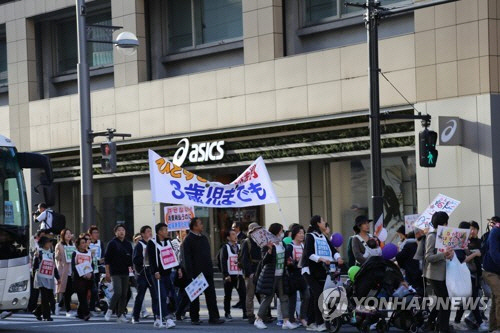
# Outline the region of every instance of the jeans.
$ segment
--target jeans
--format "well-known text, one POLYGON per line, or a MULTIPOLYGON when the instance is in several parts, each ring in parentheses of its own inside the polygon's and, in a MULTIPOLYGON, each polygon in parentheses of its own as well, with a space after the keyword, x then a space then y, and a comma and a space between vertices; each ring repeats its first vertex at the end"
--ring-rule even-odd
POLYGON ((295 320, 295 316, 297 301, 297 293, 301 294, 300 295, 300 307, 299 318, 297 319, 306 319, 307 317, 307 313, 309 305, 309 301, 310 297, 309 289, 307 287, 302 290, 293 292, 289 296, 289 312, 290 320, 293 321, 295 320))
POLYGON ((160 301, 160 305, 158 312, 161 318, 168 316, 170 313, 167 301, 169 297, 172 299, 174 294, 172 281, 169 275, 161 275, 160 280, 154 279, 154 286, 156 294, 159 295, 160 301), (158 294, 158 280, 160 287, 160 291, 158 294))
MULTIPOLYGON (((451 312, 449 306, 445 309, 438 309, 437 325, 439 332, 449 332, 449 321, 451 312)), ((446 281, 429 280, 429 281, 437 297, 447 301, 449 304, 449 297, 446 284, 446 281)))
POLYGON ((155 318, 159 318, 158 299, 156 290, 154 284, 157 283, 152 275, 147 276, 142 274, 137 276, 137 296, 136 294, 133 310, 133 318, 137 320, 140 318, 140 314, 145 295, 147 290, 149 290, 151 297, 152 307, 155 318))
MULTIPOLYGON (((233 287, 237 290, 240 300, 245 300, 246 296, 246 289, 244 280, 242 276, 238 275, 239 276, 230 276, 231 279, 229 281, 224 278, 224 310, 226 315, 230 314, 231 310, 231 298, 233 287)), ((242 302, 242 308, 243 314, 246 314, 246 302, 242 302)))
POLYGON ((489 319, 489 330, 491 331, 500 330, 500 275, 485 271, 483 273, 483 277, 485 281, 491 289, 491 303, 489 319))
POLYGON ((118 317, 125 314, 125 310, 127 303, 127 297, 129 286, 129 277, 127 273, 123 275, 112 275, 111 277, 113 285, 113 295, 111 299, 109 309, 116 309, 116 314, 118 317))
POLYGON ((284 293, 283 282, 283 276, 275 276, 274 282, 273 291, 270 295, 264 295, 264 298, 259 308, 258 313, 259 318, 261 319, 265 318, 268 313, 268 310, 274 298, 274 295, 277 294, 280 301, 280 303, 283 319, 289 319, 288 310, 288 295, 284 293))
MULTIPOLYGON (((216 295, 214 284, 213 276, 209 275, 205 275, 208 285, 207 289, 205 289, 204 293, 207 306, 209 313, 209 321, 216 321, 220 319, 219 311, 218 311, 216 295)), ((190 305, 190 317, 192 322, 196 322, 199 321, 200 297, 192 301, 190 305)))

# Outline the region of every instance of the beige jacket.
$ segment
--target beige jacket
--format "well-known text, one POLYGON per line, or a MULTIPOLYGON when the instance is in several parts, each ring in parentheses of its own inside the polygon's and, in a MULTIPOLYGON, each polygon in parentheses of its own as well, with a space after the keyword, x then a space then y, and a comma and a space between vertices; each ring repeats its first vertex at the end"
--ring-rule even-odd
POLYGON ((60 241, 56 246, 55 251, 55 257, 56 265, 60 278, 60 282, 57 286, 56 293, 64 293, 66 289, 68 275, 70 272, 71 267, 71 263, 66 262, 64 246, 60 241))
POLYGON ((437 251, 435 247, 436 235, 435 231, 428 234, 426 238, 425 249, 425 259, 424 276, 428 279, 439 281, 446 281, 446 259, 444 253, 437 251))

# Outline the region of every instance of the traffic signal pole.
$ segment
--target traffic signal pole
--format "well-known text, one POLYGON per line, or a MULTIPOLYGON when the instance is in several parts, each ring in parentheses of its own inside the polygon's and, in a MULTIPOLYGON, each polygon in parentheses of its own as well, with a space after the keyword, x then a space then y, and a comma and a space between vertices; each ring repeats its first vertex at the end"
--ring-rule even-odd
MULTIPOLYGON (((370 98, 369 108, 370 120, 370 138, 371 160, 372 190, 372 205, 373 219, 376 223, 379 219, 383 219, 383 198, 381 156, 381 144, 380 119, 397 118, 397 115, 383 115, 382 118, 380 113, 379 90, 379 78, 378 43, 378 25, 381 18, 412 11, 419 9, 457 1, 458 0, 434 0, 423 2, 418 2, 413 5, 391 9, 382 7, 380 1, 376 0, 366 0, 365 4, 345 2, 346 6, 360 7, 366 9, 365 18, 365 22, 367 30, 367 37, 369 61, 369 66, 368 70, 370 98)), ((421 119, 428 116, 421 116, 419 115, 412 119, 421 119)))

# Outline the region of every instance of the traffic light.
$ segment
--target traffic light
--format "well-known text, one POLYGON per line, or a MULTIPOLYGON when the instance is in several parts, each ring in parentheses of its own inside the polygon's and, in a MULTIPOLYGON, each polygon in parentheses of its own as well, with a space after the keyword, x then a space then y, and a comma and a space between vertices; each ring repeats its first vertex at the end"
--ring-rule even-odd
POLYGON ((419 145, 420 167, 435 167, 437 161, 438 155, 438 151, 436 150, 437 134, 436 132, 428 130, 426 127, 422 132, 419 133, 419 145))
POLYGON ((103 173, 112 173, 116 171, 116 143, 114 142, 105 142, 101 143, 101 168, 103 173))

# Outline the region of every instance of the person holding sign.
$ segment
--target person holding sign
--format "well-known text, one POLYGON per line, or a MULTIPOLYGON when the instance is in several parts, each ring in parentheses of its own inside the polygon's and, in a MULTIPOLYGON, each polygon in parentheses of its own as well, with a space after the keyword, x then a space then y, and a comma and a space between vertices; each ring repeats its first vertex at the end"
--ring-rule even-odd
MULTIPOLYGON (((240 300, 246 300, 246 289, 242 271, 238 265, 238 254, 240 247, 238 240, 236 230, 226 230, 225 235, 227 242, 221 249, 220 262, 221 260, 221 268, 224 279, 224 305, 225 317, 227 321, 232 320, 231 313, 231 296, 233 288, 237 290, 240 300)), ((246 303, 242 301, 243 319, 247 319, 246 314, 246 303)))
POLYGON ((274 223, 269 226, 269 231, 273 236, 274 242, 270 241, 262 249, 263 256, 261 273, 257 275, 256 292, 265 296, 259 308, 257 317, 253 325, 259 329, 263 329, 267 328, 263 321, 268 313, 268 309, 272 302, 276 293, 280 301, 281 310, 283 318, 282 329, 296 329, 298 325, 289 321, 288 288, 288 277, 285 270, 285 250, 282 241, 284 235, 283 226, 279 223, 274 223))
POLYGON ((92 253, 94 264, 94 280, 93 287, 91 292, 90 305, 89 303, 91 314, 96 311, 96 305, 98 298, 98 287, 100 275, 99 272, 99 266, 104 265, 104 256, 103 258, 104 250, 104 243, 100 239, 100 233, 98 227, 93 225, 88 229, 88 233, 90 236, 90 240, 89 249, 92 253))
POLYGON ((92 289, 92 287, 94 276, 94 265, 91 252, 88 249, 88 242, 91 237, 79 237, 76 241, 77 250, 72 254, 72 268, 74 288, 77 294, 79 303, 76 317, 87 322, 90 318, 89 304, 88 303, 87 296, 92 289))
MULTIPOLYGON (((442 211, 440 211, 433 214, 431 221, 431 225, 435 229, 427 235, 425 247, 425 260, 424 275, 431 285, 437 297, 440 298, 443 303, 447 301, 449 296, 446 284, 446 260, 451 260, 454 255, 453 249, 448 248, 443 252, 437 251, 435 244, 436 244, 437 230, 439 226, 447 226, 449 217, 447 213, 442 211)), ((437 324, 439 333, 446 333, 450 332, 449 321, 451 312, 449 308, 441 307, 438 311, 438 322, 437 324)))
MULTIPOLYGON (((191 231, 186 237, 181 246, 181 256, 183 260, 184 271, 186 275, 186 280, 190 283, 202 273, 208 283, 208 287, 204 291, 206 301, 209 314, 209 324, 221 324, 225 322, 220 316, 217 306, 217 300, 213 278, 214 274, 209 241, 203 233, 203 223, 201 219, 195 217, 191 219, 189 226, 191 231)), ((198 297, 190 303, 190 315, 192 325, 200 325, 201 323, 199 316, 200 305, 198 297)))
POLYGON ((59 304, 56 307, 56 314, 59 314, 59 309, 64 304, 67 318, 77 315, 71 312, 71 298, 74 292, 73 285, 71 263, 71 258, 72 254, 76 249, 72 241, 73 237, 72 231, 69 229, 63 229, 60 234, 60 240, 55 249, 55 255, 56 265, 61 277, 61 282, 58 283, 56 291, 60 300, 59 304))
POLYGON ((40 290, 41 298, 41 304, 35 309, 34 314, 38 320, 42 320, 42 315, 44 321, 54 321, 51 317, 51 304, 55 303, 54 296, 54 277, 60 283, 60 278, 54 259, 54 255, 51 250, 52 245, 51 240, 47 237, 41 237, 38 243, 39 243, 40 250, 39 251, 34 259, 34 265, 33 269, 35 270, 34 287, 35 288, 40 290))
POLYGON ((115 237, 108 243, 105 255, 106 279, 107 282, 113 282, 113 295, 110 302, 109 308, 105 315, 105 320, 109 322, 114 308, 116 310, 117 322, 122 323, 127 323, 128 320, 125 316, 125 311, 128 297, 129 281, 129 273, 132 267, 132 246, 130 242, 125 239, 126 233, 126 227, 122 224, 117 224, 114 228, 115 237))
POLYGON ((174 290, 171 278, 170 279, 172 269, 177 270, 179 264, 170 240, 168 237, 168 224, 161 222, 155 225, 156 240, 155 238, 148 240, 147 248, 148 258, 152 274, 153 274, 155 279, 154 285, 156 294, 159 295, 159 316, 160 322, 166 317, 166 328, 172 328, 176 326, 171 317, 167 303, 167 298, 174 299, 174 290))
POLYGON ((327 275, 326 266, 331 267, 333 261, 337 261, 339 265, 343 265, 343 260, 337 251, 324 235, 327 229, 326 223, 321 216, 316 215, 311 218, 309 227, 307 231, 303 256, 304 258, 302 272, 309 286, 311 293, 310 304, 314 305, 314 316, 308 319, 308 330, 326 331, 326 327, 322 315, 321 310, 317 305, 325 283, 327 275))

